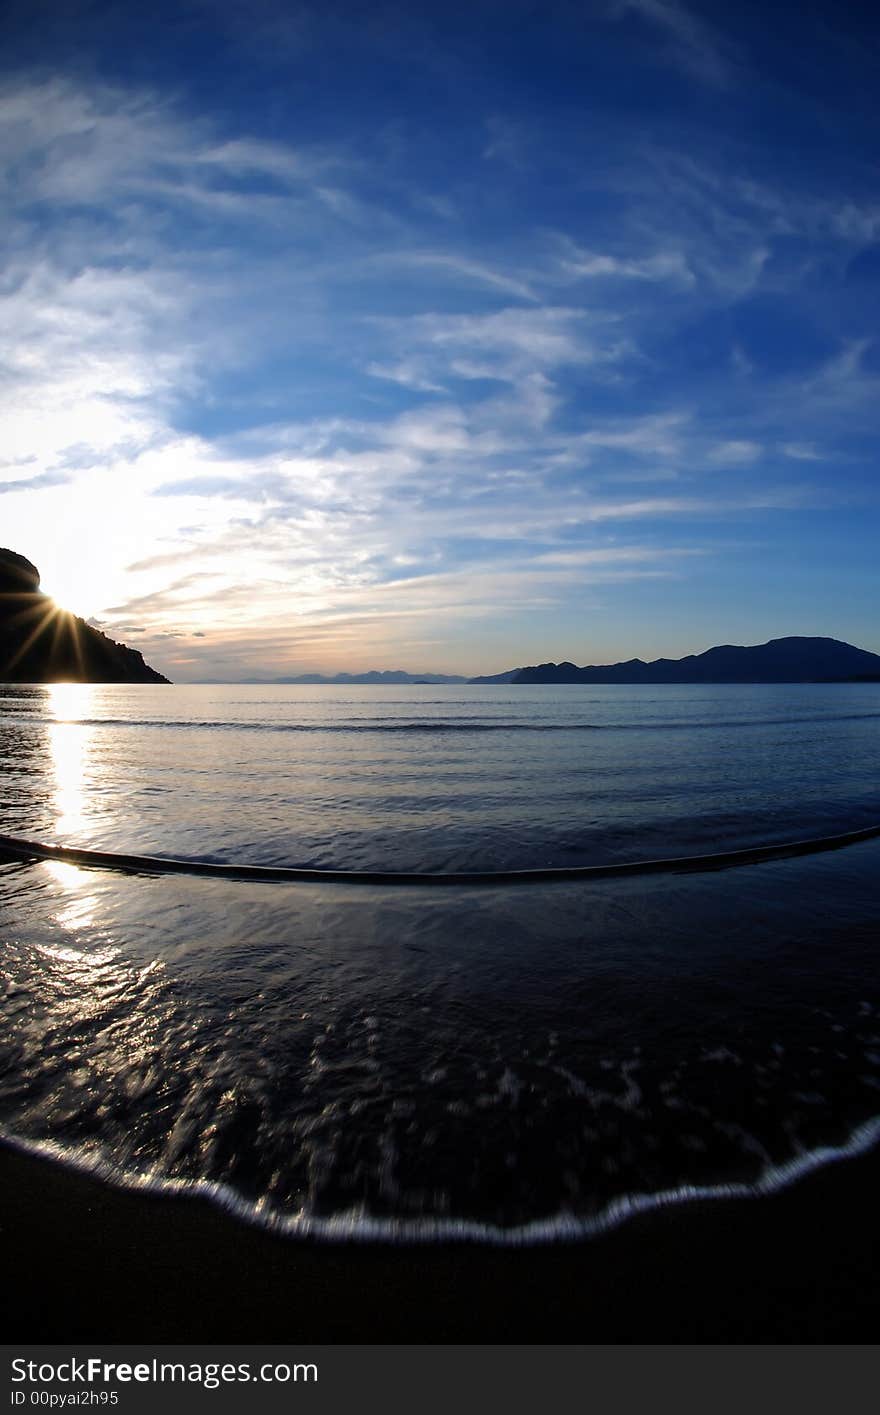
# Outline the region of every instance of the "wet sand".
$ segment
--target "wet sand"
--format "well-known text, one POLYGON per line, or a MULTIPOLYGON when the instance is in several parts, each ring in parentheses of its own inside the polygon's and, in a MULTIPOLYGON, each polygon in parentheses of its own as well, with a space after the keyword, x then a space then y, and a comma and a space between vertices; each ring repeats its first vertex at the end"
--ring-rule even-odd
POLYGON ((199 1200, 122 1192, 43 1160, 0 1147, 0 1242, 3 1256, 5 1340, 31 1342, 284 1342, 795 1343, 871 1342, 876 1338, 880 1273, 876 1195, 880 1192, 880 1152, 837 1163, 766 1199, 680 1205, 633 1220, 612 1233, 583 1243, 514 1249, 453 1245, 322 1244, 279 1238, 245 1225, 199 1200))

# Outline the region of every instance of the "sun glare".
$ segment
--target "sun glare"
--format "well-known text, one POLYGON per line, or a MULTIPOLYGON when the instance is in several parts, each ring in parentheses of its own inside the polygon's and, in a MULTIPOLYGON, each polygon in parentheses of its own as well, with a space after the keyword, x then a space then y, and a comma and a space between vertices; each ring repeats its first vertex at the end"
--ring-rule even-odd
POLYGON ((92 732, 80 719, 88 716, 93 690, 89 684, 52 684, 49 689, 50 706, 55 719, 49 729, 50 742, 55 779, 54 801, 57 833, 64 835, 81 834, 86 812, 86 797, 84 786, 91 750, 92 732))
POLYGON ((92 685, 72 682, 57 682, 49 685, 49 698, 52 714, 56 722, 75 722, 88 715, 93 696, 92 685))
POLYGON ((87 881, 86 871, 76 866, 63 861, 55 860, 48 860, 43 862, 45 871, 59 884, 71 889, 80 889, 87 881))

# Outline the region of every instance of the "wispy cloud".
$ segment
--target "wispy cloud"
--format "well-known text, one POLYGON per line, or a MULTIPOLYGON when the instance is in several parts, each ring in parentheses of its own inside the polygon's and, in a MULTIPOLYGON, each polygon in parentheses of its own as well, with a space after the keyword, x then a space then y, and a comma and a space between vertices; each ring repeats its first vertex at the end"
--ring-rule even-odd
POLYGON ((526 301, 538 301, 538 296, 527 281, 514 275, 453 252, 437 251, 413 251, 402 249, 391 252, 378 254, 372 258, 375 265, 398 271, 409 270, 447 279, 456 284, 483 286, 507 296, 514 296, 526 301))
POLYGON ((822 461, 822 453, 811 444, 798 443, 785 443, 782 448, 783 454, 787 457, 800 461, 822 461))
POLYGON ((747 466, 758 460, 762 455, 763 449, 759 443, 744 439, 732 439, 713 446, 707 453, 707 461, 712 465, 720 467, 738 467, 747 466))
POLYGON ((35 491, 53 488, 70 483, 71 479, 70 474, 59 472, 45 472, 32 477, 18 478, 11 480, 0 480, 0 494, 25 493, 31 493, 35 491))
POLYGON ((648 281, 668 281, 686 286, 693 286, 696 280, 684 254, 679 250, 661 251, 637 257, 618 256, 583 249, 569 239, 563 238, 563 256, 560 262, 562 271, 574 278, 593 280, 606 279, 648 281))
POLYGON ((399 358, 395 363, 385 364, 371 362, 366 367, 366 372, 373 377, 386 380, 417 392, 439 393, 448 392, 442 384, 432 381, 424 371, 424 362, 416 357, 399 358))
POLYGON ((617 19, 634 13, 666 37, 668 52, 679 66, 707 84, 724 87, 732 81, 734 47, 704 20, 677 0, 612 0, 611 13, 617 19))

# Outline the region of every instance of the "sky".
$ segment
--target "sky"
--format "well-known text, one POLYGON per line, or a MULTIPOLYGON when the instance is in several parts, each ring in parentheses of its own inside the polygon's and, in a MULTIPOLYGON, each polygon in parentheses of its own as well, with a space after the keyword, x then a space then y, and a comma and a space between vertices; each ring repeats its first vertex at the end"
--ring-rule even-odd
POLYGON ((880 28, 875 6, 666 0, 454 0, 302 4, 289 0, 5 0, 0 27, 0 542, 37 563, 45 590, 180 682, 374 669, 485 673, 563 657, 583 664, 671 656, 791 634, 833 635, 879 653, 876 448, 880 409, 880 183, 876 89, 880 28))

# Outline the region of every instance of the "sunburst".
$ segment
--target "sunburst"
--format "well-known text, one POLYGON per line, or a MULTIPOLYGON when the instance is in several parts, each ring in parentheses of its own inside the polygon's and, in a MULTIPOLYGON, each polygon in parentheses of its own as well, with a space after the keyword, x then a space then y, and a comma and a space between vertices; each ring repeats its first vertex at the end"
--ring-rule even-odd
POLYGON ((72 645, 79 677, 85 678, 85 667, 79 631, 79 624, 75 615, 57 605, 52 599, 42 599, 37 605, 31 604, 9 619, 10 626, 25 627, 32 619, 36 621, 5 665, 8 670, 14 669, 43 635, 51 631, 50 662, 54 659, 66 636, 72 645))

